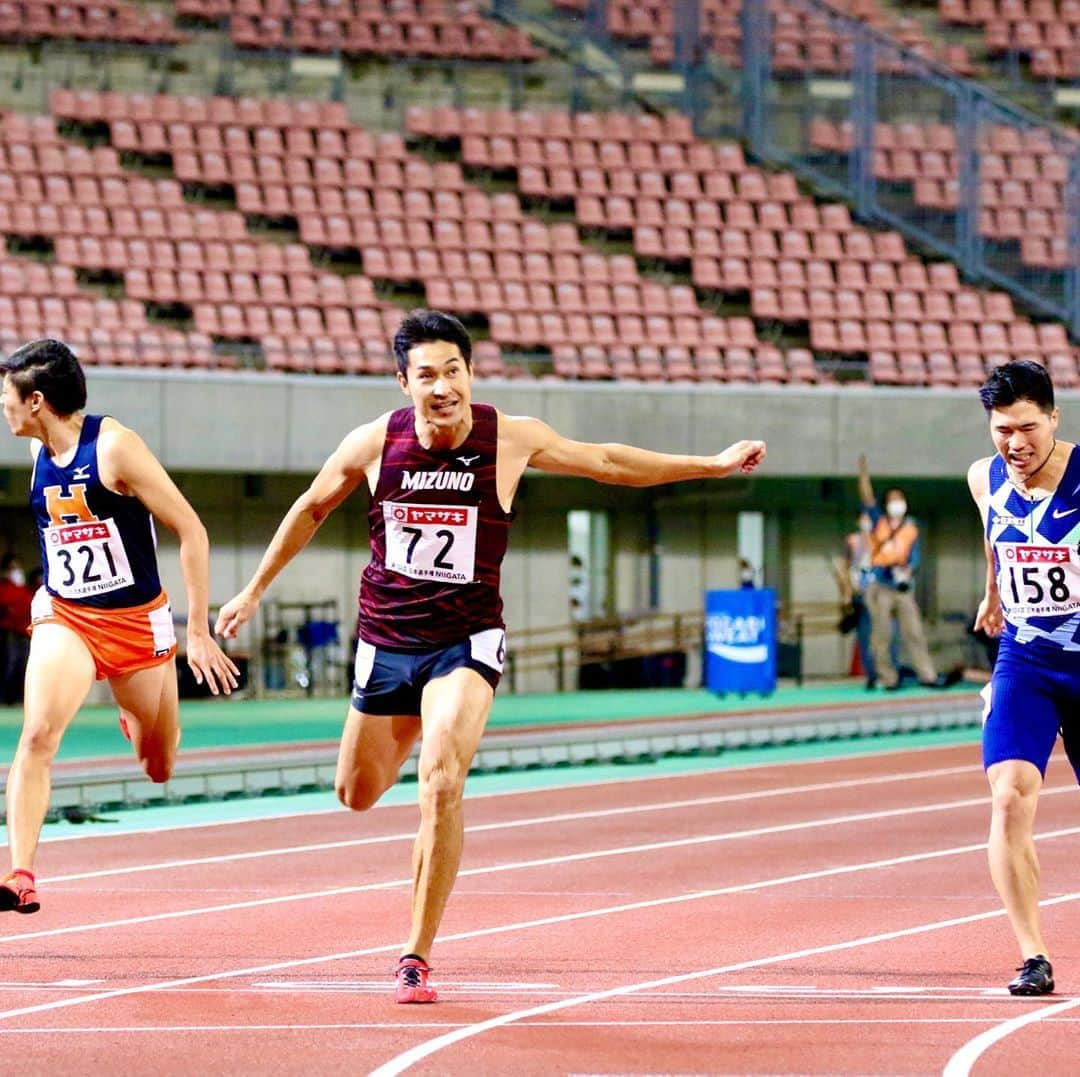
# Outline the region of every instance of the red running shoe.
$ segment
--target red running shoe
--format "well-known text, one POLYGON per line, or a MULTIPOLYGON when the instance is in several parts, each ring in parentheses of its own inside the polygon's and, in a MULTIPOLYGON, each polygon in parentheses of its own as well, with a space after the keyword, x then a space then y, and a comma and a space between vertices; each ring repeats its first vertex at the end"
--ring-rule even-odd
POLYGON ((0 911, 14 911, 25 914, 33 913, 39 910, 40 906, 35 886, 35 878, 32 872, 22 869, 16 869, 6 875, 0 883, 0 911))
POLYGON ((423 960, 412 956, 407 956, 400 959, 396 972, 396 983, 395 1002, 400 1003, 434 1003, 437 999, 437 991, 428 985, 428 977, 431 970, 423 960))

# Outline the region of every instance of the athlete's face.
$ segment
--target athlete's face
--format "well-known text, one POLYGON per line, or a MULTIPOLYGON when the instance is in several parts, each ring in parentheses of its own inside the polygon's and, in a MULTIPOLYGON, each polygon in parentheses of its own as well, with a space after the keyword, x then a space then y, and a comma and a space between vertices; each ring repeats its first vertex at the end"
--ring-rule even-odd
POLYGON ((1032 474, 1044 464, 1053 448, 1059 413, 1056 407, 1049 414, 1030 400, 1020 400, 1009 406, 993 409, 990 414, 991 435, 996 449, 1005 460, 1014 474, 1020 479, 1032 474))
POLYGON ((436 427, 445 429, 456 427, 465 420, 470 405, 472 375, 457 345, 444 341, 429 341, 414 346, 408 353, 408 376, 398 373, 398 379, 404 393, 410 397, 419 416, 436 427))
POLYGON ((13 434, 20 436, 33 436, 37 431, 35 416, 41 406, 40 393, 35 391, 24 400, 20 395, 18 389, 5 374, 0 395, 4 416, 13 434))

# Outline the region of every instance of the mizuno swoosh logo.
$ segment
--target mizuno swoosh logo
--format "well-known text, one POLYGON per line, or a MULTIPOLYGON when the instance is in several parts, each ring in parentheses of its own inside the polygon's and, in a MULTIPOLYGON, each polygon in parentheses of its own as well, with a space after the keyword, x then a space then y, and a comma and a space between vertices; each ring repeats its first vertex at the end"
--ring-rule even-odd
POLYGON ((1073 508, 1066 510, 1053 510, 1052 515, 1053 519, 1060 519, 1079 511, 1078 508, 1073 508))
POLYGON ((465 466, 469 466, 476 460, 480 458, 477 454, 472 456, 461 456, 457 457, 458 461, 462 463, 465 466))

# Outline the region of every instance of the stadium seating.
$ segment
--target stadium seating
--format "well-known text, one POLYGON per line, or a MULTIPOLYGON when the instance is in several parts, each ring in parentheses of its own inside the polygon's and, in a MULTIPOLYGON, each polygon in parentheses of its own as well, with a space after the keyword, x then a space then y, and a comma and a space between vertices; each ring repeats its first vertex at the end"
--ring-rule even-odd
POLYGON ((1076 0, 939 0, 939 17, 946 26, 969 26, 983 29, 986 49, 991 56, 1013 53, 1029 58, 1032 74, 1039 78, 1070 80, 1080 77, 1080 2, 1076 0))
POLYGON ((141 45, 173 45, 185 39, 169 16, 157 11, 147 11, 139 5, 121 0, 65 0, 61 3, 54 0, 0 0, 0 40, 11 42, 36 42, 53 38, 71 39, 90 42, 126 42, 141 45))
MULTIPOLYGON (((5 116, 0 124, 0 233, 52 239, 59 267, 121 275, 132 318, 144 303, 191 320, 199 341, 257 341, 271 369, 374 373, 388 370, 387 340, 401 317, 400 307, 378 300, 373 282, 423 288, 427 303, 487 321, 491 338, 478 355, 478 373, 514 373, 500 352, 548 352, 557 377, 652 380, 819 381, 822 375, 809 350, 836 360, 866 357, 873 380, 904 384, 970 384, 981 380, 988 365, 1022 354, 1050 363, 1070 385, 1076 378, 1076 353, 1059 325, 1034 325, 1017 315, 1007 295, 964 287, 950 263, 927 264, 909 254, 900 234, 863 229, 840 204, 819 204, 801 193, 792 175, 749 166, 737 144, 701 142, 683 116, 410 108, 408 136, 436 141, 462 158, 434 163, 413 153, 401 133, 377 134, 351 123, 340 104, 55 90, 51 118, 5 116), (90 150, 57 134, 55 122, 108 126, 112 145, 90 150), (300 243, 270 243, 249 233, 244 215, 298 228, 300 243), (462 167, 516 179, 520 194, 492 193, 470 181, 462 167), (364 272, 345 276, 316 268, 311 251, 360 259, 364 272), (527 212, 520 199, 572 208, 576 221, 551 224, 527 212), (176 179, 150 180, 124 168, 120 155, 171 166, 176 179), (185 200, 185 190, 235 197, 237 211, 200 209, 185 200), (604 254, 579 232, 632 240, 635 256, 604 254), (751 317, 715 313, 731 302, 748 305, 751 317), (757 332, 766 323, 778 344, 765 344, 757 332), (653 268, 675 284, 642 274, 638 264, 653 268)), ((925 152, 948 153, 939 133, 925 152)), ((818 132, 842 146, 843 129, 818 132)))
MULTIPOLYGON (((304 245, 361 254, 366 278, 424 285, 429 304, 487 317, 494 342, 517 351, 594 345, 605 351, 620 345, 692 349, 711 346, 756 349, 758 343, 751 319, 726 319, 701 311, 692 290, 642 282, 633 258, 586 251, 573 224, 550 225, 524 215, 516 195, 490 194, 467 182, 457 163, 434 165, 409 153, 400 134, 375 135, 355 125, 321 127, 306 107, 294 111, 288 102, 237 102, 232 116, 222 115, 218 105, 162 98, 126 102, 113 95, 54 93, 53 106, 56 117, 109 122, 114 147, 155 158, 169 149, 177 178, 200 187, 232 187, 241 212, 296 222, 304 245)), ((305 310, 264 319, 260 306, 268 283, 283 298, 278 277, 221 281, 202 282, 201 304, 196 307, 196 328, 216 336, 345 337, 356 331, 339 299, 324 290, 309 292, 305 310), (215 322, 205 305, 212 301, 227 307, 215 322), (248 306, 237 302, 236 284, 248 306)), ((128 281, 153 298, 154 274, 147 272, 128 281)), ((220 226, 234 228, 239 243, 242 223, 226 215, 220 226)), ((181 280, 160 276, 167 295, 181 280)), ((347 298, 370 301, 372 292, 347 298)))
MULTIPOLYGON (((910 384, 967 384, 981 382, 987 365, 1022 355, 1075 367, 1075 356, 1061 326, 1035 326, 1016 316, 1008 295, 963 287, 951 263, 926 264, 910 255, 900 234, 857 227, 843 204, 819 204, 802 194, 790 173, 768 173, 747 164, 738 145, 696 141, 684 117, 543 113, 414 108, 407 114, 408 131, 419 137, 459 142, 465 164, 499 173, 514 173, 523 196, 574 205, 579 225, 602 233, 632 235, 638 257, 669 267, 689 266, 696 287, 733 296, 748 295, 754 318, 788 325, 807 324, 813 350, 837 356, 906 354, 903 375, 879 361, 869 366, 875 379, 910 384)), ((644 309, 661 309, 651 297, 644 309)))
MULTIPOLYGON (((823 16, 788 0, 773 2, 773 70, 781 75, 805 72, 832 74, 848 73, 852 67, 852 48, 823 16)), ((674 4, 669 0, 611 0, 607 7, 609 33, 619 41, 648 44, 650 60, 657 65, 668 65, 674 60, 674 4)), ((864 20, 922 56, 938 60, 964 76, 972 73, 973 67, 965 46, 931 41, 918 19, 894 15, 876 0, 838 0, 830 6, 864 20)), ((740 16, 741 0, 701 0, 701 31, 709 37, 711 48, 724 63, 734 67, 741 66, 740 46, 741 38, 740 16)), ((556 0, 557 8, 580 15, 586 10, 586 0, 556 0)), ((900 63, 882 61, 878 70, 902 70, 900 63)))
POLYGON ((472 0, 360 0, 344 5, 336 0, 177 0, 177 14, 214 23, 228 17, 232 43, 238 47, 256 50, 290 48, 305 52, 423 58, 452 58, 502 62, 535 60, 544 54, 522 31, 493 22, 481 15, 472 0))
MULTIPOLYGON (((1053 146, 1048 131, 1036 127, 1022 131, 1007 125, 990 126, 980 137, 979 174, 980 234, 991 240, 1017 242, 1020 262, 1034 269, 1066 267, 1066 223, 1064 191, 1068 166, 1064 155, 1053 146)), ((911 184, 914 205, 930 210, 952 210, 957 207, 958 167, 954 129, 947 125, 879 124, 875 127, 873 169, 877 179, 911 184)), ((812 122, 809 135, 814 149, 833 154, 848 154, 855 140, 850 124, 834 124, 821 117, 812 122)))

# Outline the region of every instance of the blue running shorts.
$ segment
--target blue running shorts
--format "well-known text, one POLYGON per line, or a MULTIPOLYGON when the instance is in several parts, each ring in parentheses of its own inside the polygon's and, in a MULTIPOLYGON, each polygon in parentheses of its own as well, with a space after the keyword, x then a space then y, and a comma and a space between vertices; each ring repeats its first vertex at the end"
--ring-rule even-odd
POLYGON ((366 714, 383 715, 420 716, 421 696, 428 682, 463 667, 475 670, 495 689, 499 682, 505 658, 505 632, 501 627, 476 632, 465 640, 432 651, 416 653, 395 651, 359 640, 356 653, 351 703, 355 709, 366 714))
POLYGON ((1069 760, 1080 783, 1080 652, 1067 652, 1036 643, 1020 644, 1012 637, 1002 636, 991 681, 982 692, 985 705, 982 741, 984 769, 1007 760, 1023 760, 1032 763, 1044 777, 1049 758, 1061 733, 1069 760))

